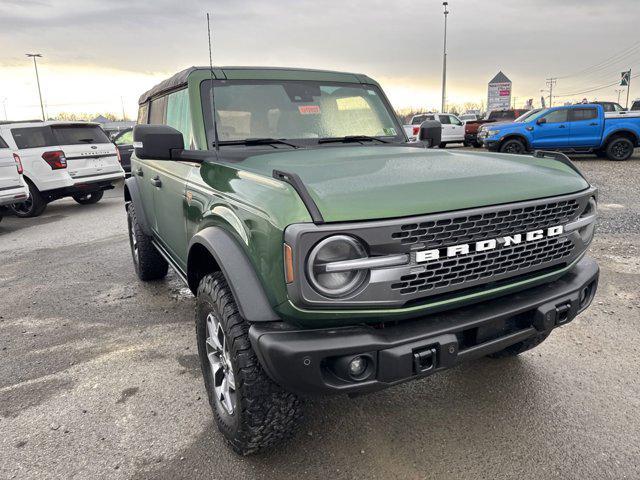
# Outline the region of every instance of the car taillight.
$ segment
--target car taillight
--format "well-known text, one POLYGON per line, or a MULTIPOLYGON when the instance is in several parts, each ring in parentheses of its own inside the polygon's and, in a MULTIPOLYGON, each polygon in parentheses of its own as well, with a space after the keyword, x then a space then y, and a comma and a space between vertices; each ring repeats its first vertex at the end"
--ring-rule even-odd
POLYGON ((415 125, 414 127, 413 125, 413 135, 416 136, 418 135, 420 130, 420 126, 419 125, 415 125))
POLYGON ((19 174, 23 174, 24 171, 23 168, 20 157, 16 154, 14 152, 13 156, 16 166, 17 170, 19 174))
POLYGON ((67 161, 65 155, 63 151, 59 150, 60 151, 50 151, 42 153, 42 157, 53 170, 59 169, 63 169, 67 168, 67 161))
POLYGON ((120 152, 118 148, 116 148, 116 152, 117 158, 119 163, 122 163, 122 160, 120 152))

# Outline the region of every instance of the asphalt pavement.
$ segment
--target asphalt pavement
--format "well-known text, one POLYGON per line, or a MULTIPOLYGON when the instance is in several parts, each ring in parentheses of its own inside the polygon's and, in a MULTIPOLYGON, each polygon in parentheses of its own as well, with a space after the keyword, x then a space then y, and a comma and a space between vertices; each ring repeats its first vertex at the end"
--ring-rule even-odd
POLYGON ((359 398, 335 397, 309 400, 301 432, 289 443, 244 459, 230 452, 215 429, 200 374, 194 331, 194 299, 172 271, 165 281, 143 284, 135 277, 130 256, 121 188, 108 192, 99 204, 82 207, 69 199, 50 204, 42 217, 32 219, 4 218, 0 225, 0 479, 429 479, 638 479, 640 472, 640 154, 630 161, 618 164, 585 156, 576 163, 600 190, 600 220, 591 253, 601 264, 601 282, 592 307, 533 351, 508 360, 483 359, 424 379, 359 398))

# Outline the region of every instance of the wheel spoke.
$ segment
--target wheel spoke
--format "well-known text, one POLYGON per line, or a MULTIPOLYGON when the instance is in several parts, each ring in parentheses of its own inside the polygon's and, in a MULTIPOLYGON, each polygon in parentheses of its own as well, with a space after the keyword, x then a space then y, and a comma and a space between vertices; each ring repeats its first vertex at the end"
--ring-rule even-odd
POLYGON ((230 390, 236 391, 235 378, 233 371, 230 368, 226 373, 226 378, 228 386, 230 390))
POLYGON ((218 319, 214 313, 208 313, 206 320, 206 339, 205 339, 207 354, 211 370, 213 388, 217 402, 229 415, 233 415, 235 408, 235 396, 236 388, 235 377, 231 362, 230 354, 227 348, 227 340, 223 329, 218 319))

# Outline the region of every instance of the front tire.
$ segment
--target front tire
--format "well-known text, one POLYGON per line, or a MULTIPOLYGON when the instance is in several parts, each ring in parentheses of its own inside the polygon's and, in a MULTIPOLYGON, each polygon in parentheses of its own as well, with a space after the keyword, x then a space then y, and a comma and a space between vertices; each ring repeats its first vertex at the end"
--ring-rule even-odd
POLYGON ((160 254, 153 245, 151 237, 145 235, 137 219, 135 209, 132 202, 127 207, 127 216, 130 245, 135 271, 141 281, 148 281, 162 279, 167 275, 168 269, 168 263, 160 254))
POLYGON ((526 153, 526 146, 521 140, 517 139, 511 139, 506 141, 500 146, 499 150, 501 153, 518 154, 522 154, 526 153))
POLYGON ((88 193, 73 195, 73 199, 78 203, 82 205, 87 205, 94 204, 98 202, 103 198, 104 193, 102 190, 88 193))
POLYGON ((36 217, 42 214, 47 205, 47 201, 34 184, 29 181, 26 181, 29 191, 29 198, 21 203, 12 204, 10 208, 14 215, 21 218, 27 218, 36 217))
POLYGON ((628 159, 633 155, 634 149, 634 144, 629 138, 625 137, 616 137, 609 141, 605 149, 607 158, 613 161, 624 161, 628 159))
POLYGON ((253 350, 248 336, 249 324, 241 317, 231 291, 222 273, 217 272, 204 276, 199 285, 196 303, 196 330, 198 349, 205 386, 218 428, 233 450, 240 455, 247 455, 285 440, 293 434, 302 416, 302 405, 297 396, 283 389, 269 378, 262 368, 253 350))

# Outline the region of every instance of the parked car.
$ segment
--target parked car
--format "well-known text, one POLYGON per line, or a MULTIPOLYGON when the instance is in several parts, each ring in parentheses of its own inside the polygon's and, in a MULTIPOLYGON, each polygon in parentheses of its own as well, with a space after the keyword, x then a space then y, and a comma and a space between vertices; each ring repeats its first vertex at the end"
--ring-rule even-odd
POLYGON ((633 101, 631 108, 629 109, 632 111, 640 111, 640 99, 633 101))
POLYGON ((22 177, 23 169, 20 157, 12 151, 6 141, 0 136, 0 221, 6 212, 7 207, 16 202, 25 201, 28 197, 28 190, 22 177))
POLYGON ((122 130, 114 135, 111 139, 117 148, 119 153, 121 165, 126 175, 131 174, 131 157, 133 150, 133 137, 132 128, 128 129, 122 130))
POLYGON ((598 101, 594 101, 589 103, 602 106, 605 113, 608 112, 624 112, 626 108, 624 108, 616 102, 598 101))
MULTIPOLYGON (((124 188, 133 266, 141 281, 162 279, 170 265, 195 295, 196 337, 205 386, 219 430, 237 453, 248 454, 289 437, 299 420, 304 396, 323 394, 362 394, 424 377, 487 354, 496 358, 515 356, 542 343, 557 326, 565 325, 589 306, 597 286, 598 266, 585 255, 594 233, 597 192, 564 156, 551 152, 537 158, 461 151, 453 156, 409 142, 379 85, 367 76, 314 70, 224 67, 186 69, 139 97, 139 123, 133 130, 132 174, 124 188)), ((443 129, 422 127, 420 140, 438 143, 443 129)))
MULTIPOLYGON (((455 115, 447 113, 434 113, 432 114, 422 114, 414 116, 411 123, 412 135, 410 139, 417 137, 420 126, 425 120, 432 120, 439 121, 442 126, 442 131, 440 148, 445 148, 448 143, 464 143, 464 123, 455 115), (414 122, 419 122, 415 124, 414 122)), ((409 126, 404 126, 408 136, 407 127, 409 126)))
POLYGON ((479 116, 476 114, 463 114, 459 116, 459 119, 464 123, 471 121, 475 121, 479 120, 479 116))
POLYGON ((0 125, 0 134, 12 149, 21 159, 24 170, 24 176, 30 195, 26 202, 12 204, 13 213, 20 217, 34 217, 41 214, 49 202, 65 197, 71 197, 80 204, 92 204, 97 202, 103 197, 103 191, 113 188, 113 182, 123 178, 125 173, 120 166, 117 149, 98 124, 80 122, 39 121, 41 122, 8 122, 0 125))
POLYGON ((505 122, 510 122, 514 120, 529 111, 525 109, 514 109, 512 110, 496 110, 490 111, 484 119, 466 122, 464 129, 464 139, 467 145, 471 145, 479 149, 482 145, 478 140, 478 131, 480 126, 488 123, 505 122))
POLYGON ((529 117, 526 121, 497 125, 496 128, 484 127, 480 140, 488 149, 508 153, 524 153, 533 149, 556 150, 579 153, 594 153, 599 156, 619 161, 628 159, 639 144, 640 134, 640 117, 606 116, 602 106, 597 104, 580 104, 545 109, 529 117))
POLYGON ((420 114, 414 115, 411 119, 410 123, 403 125, 404 130, 406 135, 410 141, 416 141, 420 130, 420 126, 429 116, 432 121, 435 118, 433 113, 429 113, 425 114, 420 114))

